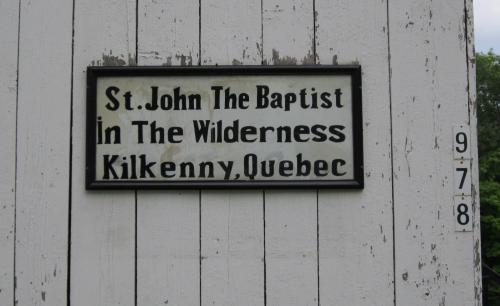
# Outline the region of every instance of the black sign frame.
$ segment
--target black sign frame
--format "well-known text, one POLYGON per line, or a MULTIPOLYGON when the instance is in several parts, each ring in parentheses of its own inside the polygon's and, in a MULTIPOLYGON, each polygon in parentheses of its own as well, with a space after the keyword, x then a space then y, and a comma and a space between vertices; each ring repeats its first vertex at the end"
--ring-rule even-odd
POLYGON ((108 189, 229 189, 239 188, 243 189, 294 188, 322 189, 326 188, 339 189, 364 189, 362 102, 362 77, 360 65, 306 65, 302 66, 191 66, 187 67, 143 66, 87 66, 86 157, 85 185, 87 190, 108 189), (96 180, 96 157, 97 91, 97 82, 99 77, 162 76, 229 76, 237 76, 316 75, 346 75, 351 77, 352 99, 353 162, 354 178, 347 180, 247 180, 243 181, 231 180, 180 180, 170 181, 148 180, 106 181, 96 180))

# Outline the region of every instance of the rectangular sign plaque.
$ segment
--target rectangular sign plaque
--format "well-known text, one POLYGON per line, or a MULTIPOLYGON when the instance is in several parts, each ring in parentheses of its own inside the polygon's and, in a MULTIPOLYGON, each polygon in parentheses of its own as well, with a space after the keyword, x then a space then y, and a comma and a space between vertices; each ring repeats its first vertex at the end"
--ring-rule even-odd
POLYGON ((133 189, 170 188, 261 188, 284 187, 335 188, 363 188, 362 114, 361 103, 361 68, 357 66, 218 66, 214 67, 87 67, 87 134, 86 189, 102 189, 125 188, 133 189))

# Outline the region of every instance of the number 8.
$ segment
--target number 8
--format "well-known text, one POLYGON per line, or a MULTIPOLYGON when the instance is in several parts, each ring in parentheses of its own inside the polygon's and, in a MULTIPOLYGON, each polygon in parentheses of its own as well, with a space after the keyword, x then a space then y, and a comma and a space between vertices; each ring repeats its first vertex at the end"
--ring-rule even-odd
POLYGON ((457 222, 461 225, 466 225, 469 223, 470 219, 469 215, 468 214, 468 207, 466 204, 462 203, 457 206, 458 215, 457 218, 457 222), (465 216, 465 220, 463 220, 464 218, 465 216))

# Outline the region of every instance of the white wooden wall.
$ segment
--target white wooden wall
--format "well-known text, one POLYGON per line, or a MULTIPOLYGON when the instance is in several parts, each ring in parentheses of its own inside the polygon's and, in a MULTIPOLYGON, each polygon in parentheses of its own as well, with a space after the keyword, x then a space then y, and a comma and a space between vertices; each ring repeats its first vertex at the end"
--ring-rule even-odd
POLYGON ((481 287, 477 151, 472 151, 474 225, 472 232, 456 232, 453 211, 453 125, 469 123, 475 145, 475 96, 472 0, 376 0, 180 0, 0 0, 0 275, 0 305, 123 305, 298 305, 481 305, 481 287), (359 63, 363 70, 363 98, 365 189, 361 191, 321 190, 286 190, 88 191, 84 190, 85 74, 88 65, 260 65, 345 64, 359 63))

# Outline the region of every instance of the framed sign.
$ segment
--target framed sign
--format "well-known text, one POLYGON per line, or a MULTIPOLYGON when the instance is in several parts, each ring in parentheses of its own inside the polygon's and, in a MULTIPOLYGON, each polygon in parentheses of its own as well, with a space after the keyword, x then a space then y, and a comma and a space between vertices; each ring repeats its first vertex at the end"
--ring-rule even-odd
POLYGON ((87 67, 87 128, 86 189, 128 188, 133 189, 170 188, 261 188, 284 187, 337 188, 363 188, 363 163, 361 67, 357 66, 217 66, 213 67, 87 67))

